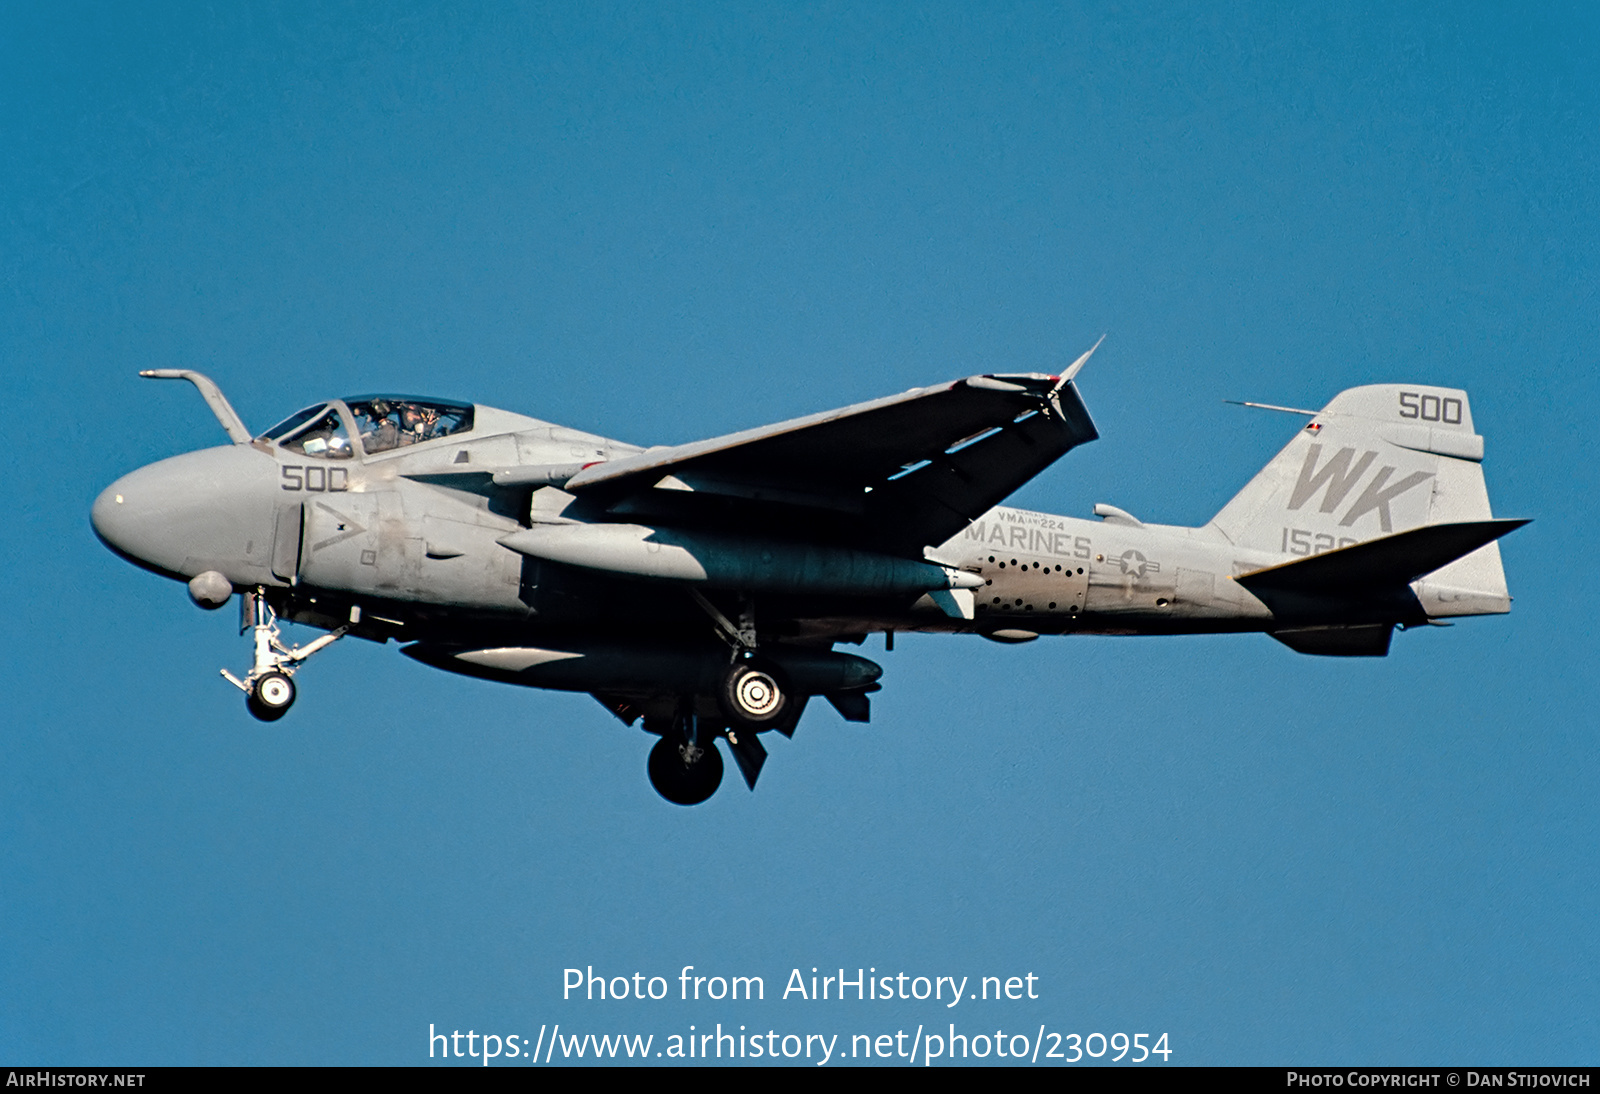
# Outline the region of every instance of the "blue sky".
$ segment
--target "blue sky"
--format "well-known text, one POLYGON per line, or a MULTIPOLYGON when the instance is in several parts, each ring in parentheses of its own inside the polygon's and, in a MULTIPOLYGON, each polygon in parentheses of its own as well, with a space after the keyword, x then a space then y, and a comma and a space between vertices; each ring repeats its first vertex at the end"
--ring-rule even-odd
POLYGON ((664 1035, 717 1023, 848 1036, 956 1021, 960 1031, 1167 1032, 1180 1063, 1593 1063, 1600 1032, 1593 608, 1585 598, 1596 522, 1597 16, 1591 5, 646 6, 128 6, 11 5, 0 38, 0 343, 13 446, 4 490, 10 609, 1 613, 0 1060, 17 1063, 418 1063, 429 1025, 534 1037, 540 1026, 664 1035), (670 808, 645 783, 647 741, 584 697, 524 691, 440 674, 374 645, 342 643, 307 666, 295 712, 273 727, 254 723, 216 669, 248 662, 229 613, 198 613, 178 586, 126 566, 93 540, 87 506, 119 474, 223 437, 192 389, 138 381, 138 368, 198 367, 215 377, 253 428, 324 396, 387 388, 475 400, 642 444, 687 441, 976 372, 1057 369, 1108 333, 1079 385, 1102 435, 1018 492, 1018 504, 1083 517, 1101 500, 1159 522, 1202 523, 1289 438, 1293 420, 1223 405, 1227 398, 1316 407, 1356 383, 1408 380, 1468 388, 1497 516, 1537 518, 1503 545, 1514 613, 1401 636, 1381 662, 1303 658, 1262 636, 1042 641, 1020 649, 943 636, 865 647, 888 671, 869 727, 813 710, 749 795, 732 777, 706 807, 670 808), (1037 974, 1040 999, 979 1008, 774 1000, 793 967, 963 976, 1037 974), (768 1002, 751 1005, 562 1002, 564 967, 674 977, 684 966, 767 978, 768 1002))

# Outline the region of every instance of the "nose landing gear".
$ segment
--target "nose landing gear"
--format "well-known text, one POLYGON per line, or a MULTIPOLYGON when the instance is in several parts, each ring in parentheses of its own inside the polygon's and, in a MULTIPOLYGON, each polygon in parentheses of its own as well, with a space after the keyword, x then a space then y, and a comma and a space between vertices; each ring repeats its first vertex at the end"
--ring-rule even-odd
POLYGON ((301 647, 289 648, 281 642, 275 614, 267 601, 262 589, 245 594, 244 610, 251 622, 245 625, 253 630, 254 656, 251 670, 243 680, 222 668, 221 675, 246 695, 247 710, 260 721, 271 722, 283 717, 295 700, 297 691, 292 678, 300 663, 343 636, 348 628, 342 627, 301 647))

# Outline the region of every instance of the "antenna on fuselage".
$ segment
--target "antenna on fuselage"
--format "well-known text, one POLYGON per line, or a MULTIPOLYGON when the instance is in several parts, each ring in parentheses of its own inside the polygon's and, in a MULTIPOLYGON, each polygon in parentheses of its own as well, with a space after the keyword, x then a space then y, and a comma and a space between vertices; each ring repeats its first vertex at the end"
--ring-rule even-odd
POLYGON ((1319 411, 1287 407, 1254 402, 1231 400, 1222 400, 1225 404, 1242 406, 1250 408, 1263 409, 1280 412, 1312 416, 1316 415, 1319 411))

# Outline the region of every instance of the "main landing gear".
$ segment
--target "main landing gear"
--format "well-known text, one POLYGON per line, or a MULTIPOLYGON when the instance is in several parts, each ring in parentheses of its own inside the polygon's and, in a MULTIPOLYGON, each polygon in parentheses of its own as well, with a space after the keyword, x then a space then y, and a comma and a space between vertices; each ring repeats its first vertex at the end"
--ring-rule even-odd
POLYGON ((716 697, 721 710, 732 725, 757 732, 779 727, 794 702, 776 667, 765 664, 748 651, 729 665, 722 675, 716 697))
POLYGON ((778 728, 789 734, 804 702, 803 697, 796 701, 778 668, 760 658, 757 652, 758 639, 753 603, 742 597, 737 623, 730 619, 699 591, 691 588, 690 595, 710 617, 718 633, 733 651, 732 661, 720 676, 715 697, 718 707, 730 726, 757 732, 778 728))
POLYGON ((714 727, 691 714, 683 714, 673 718, 665 725, 652 726, 648 720, 645 727, 661 733, 661 738, 650 751, 647 768, 651 784, 664 799, 678 805, 696 805, 710 798, 720 786, 724 772, 724 762, 715 743, 714 727))
POLYGON ((221 670, 222 676, 245 693, 247 708, 254 717, 265 722, 275 721, 284 716, 295 701, 297 692, 292 677, 301 662, 343 636, 347 628, 336 630, 301 647, 291 648, 282 645, 275 615, 261 588, 245 594, 244 615, 250 621, 241 627, 253 630, 254 656, 251 670, 242 681, 226 669, 221 670))
POLYGON ((689 593, 711 618, 720 636, 732 648, 732 657, 719 676, 712 696, 682 696, 673 716, 646 717, 644 729, 661 737, 650 752, 647 768, 652 786, 670 803, 691 806, 705 801, 719 788, 725 768, 715 739, 723 737, 748 786, 753 789, 768 755, 757 734, 774 729, 791 736, 808 698, 793 693, 780 668, 758 656, 753 604, 742 598, 737 623, 730 619, 696 589, 689 593))
POLYGON ((772 729, 791 736, 806 704, 807 696, 793 694, 777 668, 753 657, 735 659, 722 674, 714 697, 685 697, 679 701, 679 712, 670 717, 647 717, 643 727, 661 738, 650 751, 647 768, 651 784, 664 799, 678 805, 696 805, 708 800, 721 784, 725 766, 716 741, 722 737, 747 784, 752 790, 768 755, 757 734, 772 729), (714 699, 715 715, 698 712, 711 710, 714 699))

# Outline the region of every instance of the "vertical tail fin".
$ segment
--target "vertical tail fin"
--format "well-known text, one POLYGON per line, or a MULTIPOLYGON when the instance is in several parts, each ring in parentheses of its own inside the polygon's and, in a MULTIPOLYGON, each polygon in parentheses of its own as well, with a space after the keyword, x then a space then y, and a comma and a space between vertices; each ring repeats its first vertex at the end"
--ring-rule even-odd
MULTIPOLYGON (((1335 396, 1209 523, 1234 545, 1292 556, 1307 556, 1428 525, 1489 520, 1492 516, 1481 466, 1484 439, 1474 430, 1467 394, 1462 390, 1403 384, 1354 387, 1335 396)), ((1491 542, 1425 577, 1414 587, 1430 617, 1508 612, 1509 599, 1497 544, 1491 542)))

